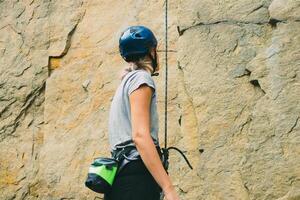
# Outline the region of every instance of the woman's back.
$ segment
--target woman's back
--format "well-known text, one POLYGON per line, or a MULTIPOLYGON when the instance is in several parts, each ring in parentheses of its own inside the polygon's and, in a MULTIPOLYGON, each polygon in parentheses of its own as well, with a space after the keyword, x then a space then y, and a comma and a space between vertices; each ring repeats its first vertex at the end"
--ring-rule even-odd
POLYGON ((116 91, 113 99, 111 104, 109 118, 109 138, 111 149, 115 151, 116 147, 122 147, 134 145, 132 141, 132 135, 131 118, 129 96, 132 92, 139 88, 141 85, 145 84, 152 88, 154 92, 152 96, 150 108, 151 117, 150 128, 151 135, 154 140, 155 144, 158 145, 158 129, 159 131, 158 123, 158 119, 156 97, 156 87, 154 82, 150 74, 147 71, 139 69, 141 70, 134 70, 125 75, 116 91))

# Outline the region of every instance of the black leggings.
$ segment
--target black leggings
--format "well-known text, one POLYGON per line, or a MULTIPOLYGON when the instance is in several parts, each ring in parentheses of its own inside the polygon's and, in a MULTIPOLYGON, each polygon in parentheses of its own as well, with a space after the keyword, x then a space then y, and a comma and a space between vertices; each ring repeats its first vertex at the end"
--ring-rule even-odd
POLYGON ((142 160, 138 160, 136 161, 132 161, 123 168, 121 172, 117 176, 112 187, 112 191, 104 196, 104 200, 160 200, 160 194, 161 190, 159 186, 154 179, 145 166, 142 160))

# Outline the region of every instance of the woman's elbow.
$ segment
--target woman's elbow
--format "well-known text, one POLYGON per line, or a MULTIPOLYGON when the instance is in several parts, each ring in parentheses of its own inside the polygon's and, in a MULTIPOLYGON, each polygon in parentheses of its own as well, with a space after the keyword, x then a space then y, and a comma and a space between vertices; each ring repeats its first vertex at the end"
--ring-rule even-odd
POLYGON ((140 131, 136 131, 132 133, 132 139, 135 144, 135 145, 139 146, 144 142, 146 142, 148 138, 147 134, 140 131))

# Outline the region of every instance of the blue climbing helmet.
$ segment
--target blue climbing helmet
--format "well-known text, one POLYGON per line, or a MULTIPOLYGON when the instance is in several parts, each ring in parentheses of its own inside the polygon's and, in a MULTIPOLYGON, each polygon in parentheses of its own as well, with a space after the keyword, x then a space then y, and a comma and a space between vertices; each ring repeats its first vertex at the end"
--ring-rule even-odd
POLYGON ((125 31, 123 31, 119 40, 119 49, 120 53, 124 60, 128 62, 140 60, 139 59, 144 57, 149 54, 152 61, 154 71, 157 66, 156 53, 155 51, 155 57, 151 56, 150 52, 152 48, 156 48, 157 46, 157 40, 154 35, 152 31, 148 28, 143 26, 130 26, 132 27, 128 27, 125 31))

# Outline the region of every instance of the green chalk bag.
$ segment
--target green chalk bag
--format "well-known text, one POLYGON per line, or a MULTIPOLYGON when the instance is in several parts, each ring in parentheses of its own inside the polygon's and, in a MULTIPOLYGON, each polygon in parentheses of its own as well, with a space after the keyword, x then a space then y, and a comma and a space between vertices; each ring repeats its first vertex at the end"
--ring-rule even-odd
POLYGON ((106 193, 110 192, 114 180, 118 170, 118 162, 116 159, 110 158, 105 158, 99 157, 101 158, 96 158, 92 164, 90 166, 87 178, 85 182, 86 187, 87 187, 95 192, 100 193, 106 193))

